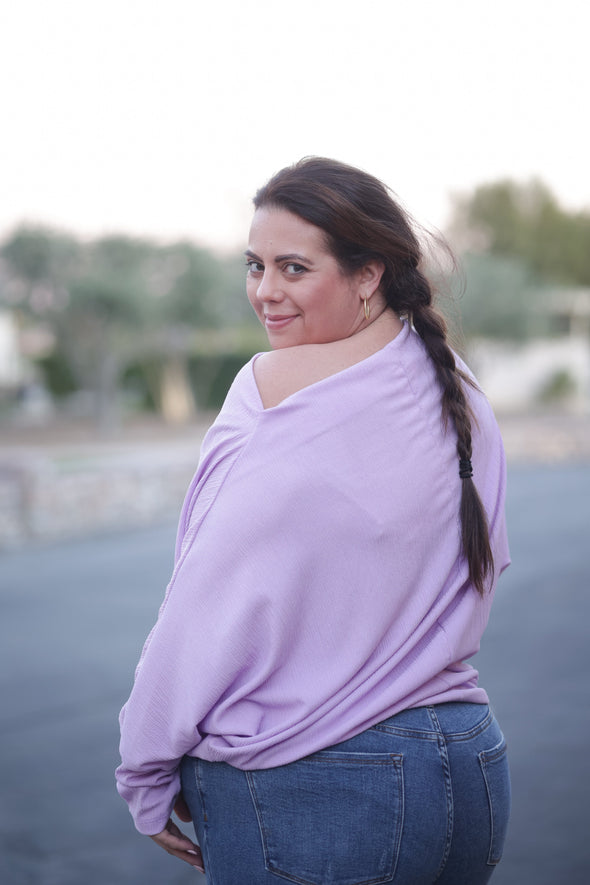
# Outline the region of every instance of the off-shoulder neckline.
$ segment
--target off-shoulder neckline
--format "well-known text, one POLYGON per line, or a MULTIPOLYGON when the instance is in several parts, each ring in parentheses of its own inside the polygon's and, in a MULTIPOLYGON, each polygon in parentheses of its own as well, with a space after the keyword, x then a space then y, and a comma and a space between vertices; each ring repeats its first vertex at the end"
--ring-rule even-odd
POLYGON ((254 372, 254 366, 257 359, 265 353, 265 351, 259 352, 252 357, 249 364, 249 374, 256 400, 256 406, 258 410, 267 413, 273 412, 292 402, 294 398, 299 398, 314 391, 319 387, 336 382, 351 373, 365 370, 374 361, 382 357, 390 350, 400 346, 406 341, 411 330, 407 321, 403 321, 403 325, 398 334, 375 352, 341 369, 329 374, 294 391, 288 395, 276 405, 265 408, 254 372))

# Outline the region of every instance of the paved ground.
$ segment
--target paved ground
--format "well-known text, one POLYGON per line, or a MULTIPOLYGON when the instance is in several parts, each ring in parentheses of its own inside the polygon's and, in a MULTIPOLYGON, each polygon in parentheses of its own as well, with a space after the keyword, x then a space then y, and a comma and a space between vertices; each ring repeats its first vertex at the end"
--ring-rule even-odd
MULTIPOLYGON (((203 879, 135 833, 125 807, 114 791, 113 771, 117 761, 117 711, 127 695, 141 644, 154 619, 171 567, 174 524, 169 522, 140 530, 8 551, 0 556, 0 682, 2 702, 0 713, 0 881, 6 885, 186 885, 203 879)), ((588 624, 590 620, 590 463, 510 466, 509 518, 514 563, 504 576, 478 663, 510 745, 514 794, 513 818, 505 858, 493 880, 498 885, 586 885, 590 868, 590 827, 588 738, 590 721, 588 624)))

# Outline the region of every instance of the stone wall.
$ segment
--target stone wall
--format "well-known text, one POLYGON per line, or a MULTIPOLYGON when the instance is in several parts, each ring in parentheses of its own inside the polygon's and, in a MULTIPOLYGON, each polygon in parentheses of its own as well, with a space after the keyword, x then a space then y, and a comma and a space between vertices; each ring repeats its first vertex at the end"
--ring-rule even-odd
POLYGON ((174 448, 166 453, 140 453, 123 457, 108 456, 87 458, 59 459, 41 454, 24 457, 0 457, 0 549, 32 541, 51 541, 105 531, 130 528, 178 517, 184 496, 197 464, 199 450, 184 451, 174 448))

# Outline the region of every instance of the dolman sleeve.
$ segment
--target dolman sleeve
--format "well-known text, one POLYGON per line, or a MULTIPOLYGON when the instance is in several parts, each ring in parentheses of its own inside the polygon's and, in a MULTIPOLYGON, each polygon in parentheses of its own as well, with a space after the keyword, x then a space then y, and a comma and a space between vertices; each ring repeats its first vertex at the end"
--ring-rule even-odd
POLYGON ((117 790, 128 804, 136 826, 141 833, 153 835, 164 830, 180 788, 178 766, 183 756, 197 748, 201 740, 196 724, 202 721, 210 707, 232 680, 243 659, 237 629, 235 642, 231 637, 235 613, 225 626, 228 635, 223 642, 211 642, 223 616, 203 591, 193 592, 199 581, 199 564, 195 555, 195 542, 219 493, 247 445, 257 420, 258 406, 251 368, 249 363, 238 374, 216 421, 204 439, 198 469, 189 487, 181 513, 177 538, 174 570, 155 624, 145 643, 136 671, 132 692, 120 715, 121 740, 120 744, 121 764, 116 770, 117 790))

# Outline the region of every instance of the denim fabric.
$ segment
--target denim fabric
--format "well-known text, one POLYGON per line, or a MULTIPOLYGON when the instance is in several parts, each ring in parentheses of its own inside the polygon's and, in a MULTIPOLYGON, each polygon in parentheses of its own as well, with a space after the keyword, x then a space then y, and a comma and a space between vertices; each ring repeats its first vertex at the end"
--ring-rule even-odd
POLYGON ((182 789, 190 808, 204 858, 208 885, 279 885, 280 881, 310 885, 377 885, 388 881, 398 885, 479 885, 488 881, 502 855, 510 807, 510 786, 504 736, 487 705, 451 703, 403 711, 353 738, 282 767, 244 772, 223 763, 213 763, 187 757, 182 762, 182 789))

